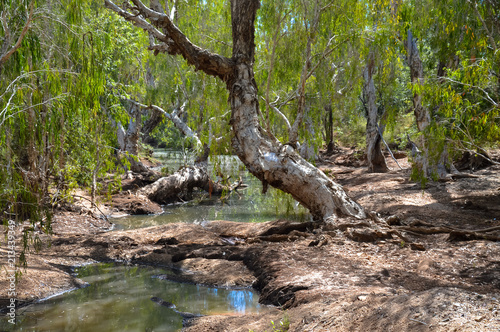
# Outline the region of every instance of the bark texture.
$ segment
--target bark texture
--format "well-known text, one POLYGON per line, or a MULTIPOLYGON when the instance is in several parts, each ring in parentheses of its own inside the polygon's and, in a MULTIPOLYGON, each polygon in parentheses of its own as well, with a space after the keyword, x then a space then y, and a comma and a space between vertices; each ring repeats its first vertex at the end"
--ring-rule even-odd
POLYGON ((333 182, 322 172, 299 156, 291 146, 282 144, 266 132, 259 124, 260 111, 257 96, 257 88, 253 71, 255 46, 254 39, 254 24, 257 11, 261 3, 257 0, 231 0, 233 51, 231 59, 207 51, 191 43, 187 37, 176 27, 168 16, 150 9, 138 0, 133 0, 134 8, 120 8, 110 1, 106 0, 106 6, 128 20, 147 31, 161 43, 157 45, 151 45, 150 49, 175 55, 180 55, 198 70, 220 78, 225 82, 229 93, 229 101, 232 109, 231 122, 233 133, 232 143, 234 151, 252 174, 261 180, 265 190, 269 184, 290 194, 310 211, 316 220, 334 220, 337 215, 348 215, 360 218, 365 218, 364 210, 346 194, 340 185, 333 182))
POLYGON ((367 112, 366 138, 367 146, 367 154, 368 168, 369 172, 375 172, 379 173, 386 172, 389 170, 387 166, 385 158, 381 150, 381 133, 379 132, 378 121, 378 108, 376 104, 376 94, 373 75, 375 65, 374 64, 373 54, 370 51, 368 62, 363 73, 364 80, 363 93, 365 108, 367 112))
MULTIPOLYGON (((424 77, 423 67, 416 41, 413 37, 411 30, 408 30, 407 40, 405 42, 405 46, 407 53, 407 61, 410 71, 411 81, 413 85, 422 85, 424 77)), ((422 96, 419 92, 414 92, 413 96, 413 100, 414 112, 418 129, 422 132, 427 128, 431 121, 430 113, 422 105, 422 96)))
POLYGON ((234 135, 232 143, 235 151, 250 172, 262 181, 264 188, 269 184, 290 194, 303 205, 308 208, 316 219, 333 219, 338 215, 350 215, 362 218, 364 214, 363 210, 358 204, 348 197, 340 185, 333 182, 322 172, 299 156, 290 145, 283 145, 265 133, 259 125, 259 106, 257 98, 257 87, 255 82, 253 70, 254 54, 254 21, 259 2, 255 0, 238 1, 232 0, 231 4, 233 31, 233 47, 234 75, 228 83, 230 94, 229 98, 232 111, 231 123, 234 135))

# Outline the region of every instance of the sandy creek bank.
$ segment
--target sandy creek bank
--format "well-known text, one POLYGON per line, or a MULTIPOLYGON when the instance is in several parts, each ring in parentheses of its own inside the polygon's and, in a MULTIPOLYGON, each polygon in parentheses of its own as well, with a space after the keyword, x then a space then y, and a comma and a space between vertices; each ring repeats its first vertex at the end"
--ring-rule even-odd
MULTIPOLYGON (((368 174, 364 169, 327 164, 322 167, 346 188, 351 196, 368 209, 381 212, 381 217, 398 216, 395 225, 380 227, 386 231, 372 233, 357 220, 342 219, 338 222, 348 226, 340 227, 310 223, 297 223, 281 220, 257 224, 214 221, 201 224, 171 224, 135 230, 106 232, 111 225, 104 221, 72 212, 59 213, 54 220, 54 236, 42 238, 45 244, 40 251, 29 255, 27 268, 17 286, 18 300, 25 303, 72 288, 81 286, 81 282, 69 273, 71 266, 92 262, 116 260, 137 264, 152 264, 176 268, 180 273, 170 277, 179 281, 226 287, 253 287, 260 292, 260 302, 279 307, 266 313, 235 316, 221 315, 207 316, 191 320, 185 331, 273 331, 271 322, 290 321, 289 331, 500 331, 500 242, 481 239, 452 239, 448 233, 422 235, 408 229, 425 228, 429 225, 473 230, 498 227, 500 216, 500 179, 498 166, 474 173, 478 177, 433 184, 424 190, 407 180, 408 170, 381 174, 368 174), (409 242, 386 232, 397 228, 409 242)), ((3 309, 9 299, 6 293, 8 287, 7 272, 0 273, 0 304, 3 309)), ((6 255, 3 241, 0 250, 3 267, 6 255)), ((499 231, 487 233, 499 236, 499 231)))

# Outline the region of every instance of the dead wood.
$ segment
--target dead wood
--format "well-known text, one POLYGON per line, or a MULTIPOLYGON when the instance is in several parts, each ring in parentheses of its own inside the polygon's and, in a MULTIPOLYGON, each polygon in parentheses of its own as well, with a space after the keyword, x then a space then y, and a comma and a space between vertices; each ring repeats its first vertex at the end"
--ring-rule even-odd
POLYGON ((155 182, 140 189, 138 193, 143 195, 155 202, 161 204, 168 204, 180 201, 184 201, 192 199, 192 194, 197 188, 205 191, 212 195, 220 195, 237 189, 244 186, 241 179, 231 185, 224 185, 219 182, 214 182, 209 176, 205 167, 195 165, 182 168, 173 174, 166 177, 161 178, 155 182))

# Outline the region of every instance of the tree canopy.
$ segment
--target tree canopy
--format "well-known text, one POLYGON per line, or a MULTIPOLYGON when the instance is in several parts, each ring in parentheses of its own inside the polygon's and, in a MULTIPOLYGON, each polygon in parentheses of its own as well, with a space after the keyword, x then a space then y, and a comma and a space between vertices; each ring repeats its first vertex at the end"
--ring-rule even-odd
MULTIPOLYGON (((227 79, 234 67, 234 19, 231 10, 239 1, 128 1, 117 3, 93 0, 11 0, 0 3, 0 211, 4 220, 11 218, 50 221, 46 212, 76 186, 102 190, 103 178, 115 177, 108 190, 120 186, 120 175, 128 162, 118 151, 116 123, 129 124, 129 100, 170 110, 185 103, 182 119, 215 154, 237 153, 231 143, 231 107, 228 103, 227 79), (158 11, 170 18, 161 25, 147 23, 162 19, 158 11), (186 59, 171 56, 180 54, 186 59)), ((318 150, 330 142, 364 148, 366 115, 363 97, 363 71, 368 61, 373 61, 373 79, 379 115, 385 114, 386 140, 405 146, 408 137, 417 142, 419 136, 424 136, 431 152, 446 147, 452 161, 465 152, 487 156, 487 148, 498 146, 500 135, 500 44, 500 8, 497 1, 450 0, 437 2, 424 0, 328 1, 323 0, 291 1, 252 1, 257 7, 254 29, 253 67, 257 100, 260 111, 257 118, 266 135, 291 146, 314 163, 318 150), (405 43, 410 30, 422 62, 423 78, 412 82, 405 43), (414 94, 420 95, 422 107, 429 111, 430 122, 424 131, 418 129, 412 110, 414 94), (313 153, 305 153, 301 147, 312 149, 313 153)), ((167 118, 152 133, 155 143, 179 148, 184 140, 167 118)), ((152 114, 144 111, 140 119, 145 122, 152 114)))

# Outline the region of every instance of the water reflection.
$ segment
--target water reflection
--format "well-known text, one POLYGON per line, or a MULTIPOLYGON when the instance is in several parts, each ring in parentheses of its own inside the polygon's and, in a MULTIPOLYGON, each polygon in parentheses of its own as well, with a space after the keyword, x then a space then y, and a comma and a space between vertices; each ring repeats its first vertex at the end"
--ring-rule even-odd
POLYGON ((81 279, 89 283, 88 287, 69 292, 19 310, 17 323, 14 327, 2 318, 0 325, 0 331, 93 331, 177 331, 182 328, 182 317, 171 309, 154 303, 150 298, 154 296, 173 303, 177 306, 177 310, 197 314, 240 313, 258 312, 267 309, 258 304, 258 296, 250 290, 233 290, 212 288, 189 284, 177 283, 152 277, 159 274, 173 273, 167 270, 149 267, 126 266, 113 264, 97 264, 78 268, 76 272, 81 279))
MULTIPOLYGON (((196 197, 193 201, 181 204, 173 204, 164 207, 165 213, 155 216, 130 216, 113 219, 118 229, 126 229, 146 227, 176 222, 200 222, 214 220, 226 220, 242 222, 260 222, 283 218, 298 221, 310 220, 310 215, 306 209, 301 206, 289 195, 270 187, 265 195, 261 194, 262 187, 260 181, 248 173, 236 156, 214 156, 209 159, 209 172, 217 175, 217 170, 221 170, 226 176, 231 175, 231 179, 237 179, 241 176, 245 184, 249 185, 248 189, 240 190, 240 193, 234 192, 223 198, 215 197, 210 198, 207 194, 203 193, 196 197)), ((158 168, 167 167, 171 172, 186 164, 192 164, 194 158, 190 155, 184 155, 178 151, 158 150, 152 155, 163 161, 164 165, 158 168)))

